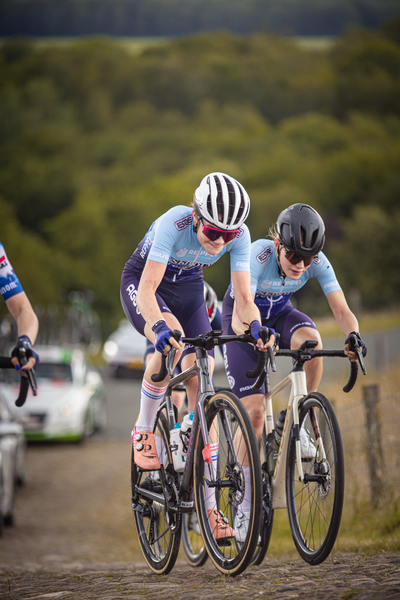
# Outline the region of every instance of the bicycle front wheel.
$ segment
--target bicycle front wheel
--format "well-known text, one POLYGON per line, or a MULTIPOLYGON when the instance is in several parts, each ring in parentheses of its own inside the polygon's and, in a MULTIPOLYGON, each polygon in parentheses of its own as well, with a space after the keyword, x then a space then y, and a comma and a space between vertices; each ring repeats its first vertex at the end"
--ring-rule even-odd
POLYGON ((182 545, 187 562, 194 567, 200 567, 206 562, 208 555, 202 538, 196 512, 191 513, 184 513, 182 517, 182 545))
POLYGON ((178 509, 178 498, 177 483, 171 474, 172 470, 168 469, 168 465, 172 465, 172 456, 169 443, 169 434, 168 423, 164 415, 160 413, 155 425, 154 432, 158 456, 166 471, 168 494, 168 503, 164 497, 162 503, 145 496, 148 491, 163 495, 163 489, 161 483, 159 471, 141 471, 133 461, 133 447, 131 454, 131 470, 132 506, 139 544, 145 560, 153 572, 160 574, 166 574, 170 572, 176 561, 179 550, 181 534, 181 527, 180 514, 178 509))
POLYGON ((250 562, 255 550, 260 530, 262 493, 261 468, 258 446, 250 418, 242 403, 233 393, 222 391, 215 394, 209 401, 206 407, 206 420, 210 443, 214 450, 211 463, 206 463, 203 456, 204 442, 200 427, 197 434, 194 485, 196 510, 204 542, 210 558, 219 571, 225 574, 236 575, 244 571, 250 562), (220 535, 219 524, 224 515, 229 527, 237 530, 225 538, 220 535), (208 467, 212 464, 212 477, 208 467))
POLYGON ((306 396, 299 405, 300 435, 304 437, 302 441, 302 463, 305 481, 301 483, 298 479, 295 444, 293 435, 289 443, 286 471, 286 489, 288 516, 293 540, 300 555, 309 564, 320 564, 328 557, 335 543, 340 525, 344 495, 344 461, 343 448, 339 426, 335 413, 328 399, 320 393, 315 392, 306 396))

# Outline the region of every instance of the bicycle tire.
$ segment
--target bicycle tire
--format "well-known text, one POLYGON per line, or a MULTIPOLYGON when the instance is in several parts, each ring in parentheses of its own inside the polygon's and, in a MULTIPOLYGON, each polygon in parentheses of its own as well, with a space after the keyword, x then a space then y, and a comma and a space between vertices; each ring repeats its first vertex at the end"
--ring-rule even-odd
MULTIPOLYGON (((136 507, 140 510, 133 510, 136 530, 140 547, 145 560, 152 571, 158 574, 168 574, 174 566, 179 552, 181 533, 181 522, 174 523, 174 527, 172 531, 168 520, 169 516, 165 506, 141 496, 137 489, 146 479, 154 482, 154 490, 162 494, 162 489, 158 471, 143 471, 136 466, 133 459, 133 448, 131 448, 131 472, 132 508, 136 507)), ((157 449, 160 461, 167 469, 168 465, 172 465, 172 455, 169 443, 169 433, 168 422, 164 415, 160 413, 153 428, 156 439, 160 440, 157 449)), ((171 488, 175 487, 172 481, 171 488)), ((181 518, 178 512, 177 518, 181 518)))
POLYGON ((197 515, 194 511, 193 513, 184 513, 182 517, 182 545, 185 557, 190 566, 195 567, 203 566, 208 557, 207 551, 202 538, 197 519, 197 515))
POLYGON ((257 566, 262 564, 268 550, 269 545, 272 533, 274 514, 272 499, 272 492, 271 479, 268 472, 267 457, 267 444, 265 427, 264 425, 261 442, 260 457, 262 465, 261 470, 263 491, 262 510, 262 514, 260 530, 260 535, 257 542, 257 546, 250 564, 253 566, 257 566))
POLYGON ((194 476, 194 486, 196 510, 202 535, 209 557, 220 572, 230 575, 237 575, 243 572, 250 563, 255 550, 260 529, 262 497, 261 466, 258 445, 249 415, 240 400, 231 392, 221 391, 210 398, 206 407, 206 420, 211 442, 218 434, 219 444, 218 457, 216 469, 216 479, 219 484, 225 484, 213 498, 213 508, 222 511, 233 527, 236 512, 243 502, 246 488, 243 466, 249 466, 248 479, 251 489, 248 493, 250 508, 246 516, 247 532, 243 541, 238 544, 237 537, 225 541, 225 545, 218 543, 214 536, 208 516, 207 498, 212 495, 204 477, 209 477, 208 468, 206 472, 203 454, 204 442, 200 427, 197 433, 194 476), (229 436, 233 443, 228 445, 227 440, 229 436))
POLYGON ((290 528, 295 545, 301 557, 308 563, 314 565, 322 563, 329 555, 335 543, 340 525, 344 495, 344 460, 343 447, 339 425, 332 406, 327 398, 315 391, 304 398, 299 407, 300 426, 304 425, 315 445, 316 455, 312 458, 302 458, 303 470, 310 475, 319 477, 319 481, 300 482, 297 475, 296 462, 295 441, 292 433, 288 449, 286 471, 286 488, 287 506, 290 528), (322 459, 319 452, 320 442, 316 437, 311 422, 311 411, 315 411, 319 429, 325 451, 326 459, 322 459))

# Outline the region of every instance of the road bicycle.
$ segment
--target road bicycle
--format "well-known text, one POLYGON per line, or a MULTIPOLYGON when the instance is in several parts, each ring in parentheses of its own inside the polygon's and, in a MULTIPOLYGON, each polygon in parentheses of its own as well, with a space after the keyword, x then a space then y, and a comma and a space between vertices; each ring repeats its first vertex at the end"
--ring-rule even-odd
MULTIPOLYGON (((178 554, 182 533, 186 556, 193 566, 199 566, 209 556, 218 570, 224 574, 237 575, 247 567, 254 554, 261 525, 262 485, 260 455, 254 431, 248 414, 240 400, 230 391, 214 391, 207 350, 234 341, 256 344, 250 334, 222 336, 222 331, 211 331, 194 338, 183 337, 182 342, 195 346, 196 360, 192 367, 171 378, 163 401, 158 410, 153 429, 161 468, 151 472, 141 470, 135 463, 132 447, 131 464, 132 506, 139 543, 144 557, 152 572, 166 574, 173 568, 178 554), (170 444, 170 431, 174 429, 177 417, 171 397, 173 387, 198 376, 198 391, 184 471, 181 475, 175 472, 172 453, 177 447, 170 444), (249 503, 247 535, 239 544, 235 537, 216 540, 209 518, 209 510, 221 511, 231 526, 245 499, 249 503)), ((159 374, 152 376, 153 381, 162 381, 167 374, 172 375, 174 349, 170 350, 165 366, 164 361, 159 374)), ((257 378, 265 363, 248 375, 257 378)), ((269 339, 269 329, 263 328, 263 339, 269 339)), ((173 331, 174 338, 180 339, 180 332, 173 331)))
MULTIPOLYGON (((275 509, 287 508, 291 533, 296 547, 301 557, 308 563, 314 565, 322 563, 329 555, 335 543, 340 525, 344 495, 345 476, 343 447, 339 425, 332 405, 324 395, 318 392, 307 393, 304 363, 315 357, 338 357, 347 358, 344 351, 315 350, 318 341, 306 341, 298 349, 290 350, 283 349, 276 352, 276 356, 284 356, 293 358, 293 367, 289 375, 269 390, 269 364, 275 372, 275 361, 269 357, 261 374, 253 389, 259 389, 265 379, 266 385, 266 415, 261 444, 263 495, 262 524, 256 550, 251 561, 253 565, 261 564, 267 551, 271 536, 275 509), (272 404, 272 398, 287 386, 291 386, 279 449, 274 446, 274 420, 272 404), (305 436, 306 451, 302 450, 301 436, 305 436), (277 451, 276 461, 271 459, 273 451, 277 451)), ((357 353, 358 363, 351 361, 350 378, 343 390, 347 393, 355 386, 359 363, 365 376, 366 372, 364 361, 358 346, 357 338, 352 333, 349 346, 357 353)))

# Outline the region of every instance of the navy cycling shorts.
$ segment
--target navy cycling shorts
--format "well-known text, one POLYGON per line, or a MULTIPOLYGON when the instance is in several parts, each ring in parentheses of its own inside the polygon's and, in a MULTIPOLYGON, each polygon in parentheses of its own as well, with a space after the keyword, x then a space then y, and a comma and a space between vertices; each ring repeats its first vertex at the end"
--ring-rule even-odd
MULTIPOLYGON (((170 282, 163 280, 157 289, 155 296, 162 313, 172 313, 180 323, 186 337, 193 337, 208 332, 211 328, 203 293, 203 281, 199 279, 176 282, 170 282)), ((121 280, 121 287, 120 294, 122 306, 126 316, 135 329, 144 336, 145 322, 136 303, 136 298, 140 277, 124 268, 121 280)), ((195 352, 195 347, 186 345, 182 356, 195 352)), ((214 357, 214 350, 209 350, 209 355, 214 357)))
MULTIPOLYGON (((265 394, 265 384, 257 392, 253 392, 250 387, 255 381, 246 377, 246 372, 254 369, 257 363, 257 353, 253 346, 248 344, 232 342, 224 345, 224 356, 226 372, 229 384, 234 394, 241 398, 257 393, 261 394, 265 394)), ((317 329, 314 323, 308 316, 294 308, 290 301, 289 301, 282 311, 270 319, 262 319, 262 325, 272 328, 281 335, 279 345, 280 349, 290 349, 291 337, 296 330, 302 327, 308 327, 317 329)), ((224 334, 234 334, 231 325, 233 305, 233 301, 228 290, 223 302, 222 319, 222 323, 224 334)))

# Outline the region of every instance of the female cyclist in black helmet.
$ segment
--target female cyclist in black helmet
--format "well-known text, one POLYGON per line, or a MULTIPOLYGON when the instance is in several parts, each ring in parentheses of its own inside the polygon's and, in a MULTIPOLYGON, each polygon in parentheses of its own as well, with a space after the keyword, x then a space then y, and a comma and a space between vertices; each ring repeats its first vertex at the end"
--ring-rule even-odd
MULTIPOLYGON (((295 309, 290 300, 292 294, 302 287, 312 277, 317 278, 326 296, 332 311, 345 338, 345 352, 351 360, 357 360, 354 352, 350 352, 348 344, 349 333, 358 332, 358 321, 349 308, 330 262, 321 251, 325 240, 325 227, 322 218, 312 207, 298 202, 280 213, 275 227, 270 230, 270 239, 261 239, 252 243, 251 258, 251 292, 262 317, 262 324, 280 333, 280 348, 298 348, 305 340, 317 340, 317 349, 322 348, 321 337, 313 321, 305 314, 295 309)), ((242 401, 250 414, 257 437, 260 439, 264 422, 264 386, 255 395, 251 388, 252 381, 247 380, 246 371, 254 369, 258 357, 250 345, 232 343, 225 346, 225 366, 229 383, 233 391, 242 401)), ((235 309, 235 301, 232 284, 223 299, 222 321, 224 334, 241 333, 247 328, 238 318, 235 309)), ((316 391, 322 376, 322 358, 315 358, 305 364, 308 392, 316 391)), ((238 540, 242 532, 245 536, 246 519, 238 513, 234 526, 238 540)), ((307 439, 301 432, 302 453, 308 453, 307 439)), ((365 344, 357 333, 362 351, 366 354, 365 344)))

